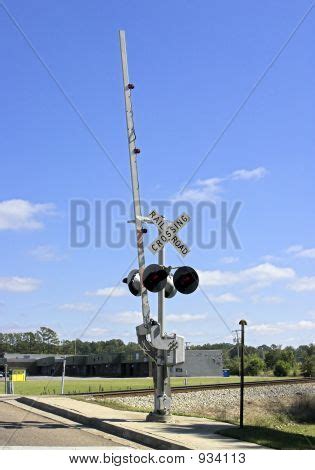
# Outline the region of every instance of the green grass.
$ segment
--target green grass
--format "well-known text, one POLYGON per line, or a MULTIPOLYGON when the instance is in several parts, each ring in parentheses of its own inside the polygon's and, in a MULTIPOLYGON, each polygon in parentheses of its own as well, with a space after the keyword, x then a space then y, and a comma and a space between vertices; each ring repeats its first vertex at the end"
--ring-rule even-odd
MULTIPOLYGON (((294 422, 284 413, 269 413, 265 416, 252 416, 246 420, 253 423, 255 422, 258 424, 245 425, 242 430, 238 427, 221 430, 217 433, 229 437, 250 442, 266 447, 277 449, 300 450, 311 449, 315 449, 315 424, 301 423, 294 422)), ((132 406, 109 399, 95 399, 97 404, 119 410, 126 411, 148 412, 152 410, 152 406, 143 407, 137 406, 136 408, 132 406)), ((211 416, 200 413, 176 413, 174 415, 204 418, 211 420, 217 420, 217 416, 211 416)), ((229 422, 232 424, 237 424, 237 420, 233 419, 219 420, 229 422)), ((89 399, 77 398, 78 400, 89 401, 89 399)))
MULTIPOLYGON (((152 378, 117 379, 92 379, 85 379, 65 380, 65 393, 94 392, 102 391, 119 390, 133 389, 153 387, 152 378)), ((14 390, 16 394, 26 395, 59 394, 61 391, 61 377, 52 379, 40 380, 28 380, 25 382, 18 382, 14 384, 14 390)), ((238 382, 239 378, 235 376, 227 378, 220 377, 210 378, 188 378, 188 385, 193 385, 217 383, 223 383, 238 382)), ((171 378, 171 386, 179 386, 184 385, 184 378, 171 378)), ((270 380, 274 380, 274 377, 246 377, 245 380, 249 381, 270 380)), ((4 392, 4 380, 2 379, 0 383, 0 394, 4 392)))
POLYGON ((315 425, 292 424, 290 425, 284 425, 279 429, 274 429, 269 427, 259 426, 246 426, 242 429, 238 428, 230 428, 218 431, 218 434, 234 438, 259 444, 260 445, 277 449, 297 450, 314 449, 315 447, 315 425))

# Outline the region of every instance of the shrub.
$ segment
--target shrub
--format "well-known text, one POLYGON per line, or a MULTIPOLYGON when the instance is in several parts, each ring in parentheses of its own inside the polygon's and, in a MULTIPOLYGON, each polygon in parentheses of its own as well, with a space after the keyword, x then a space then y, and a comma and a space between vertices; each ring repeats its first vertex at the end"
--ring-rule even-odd
POLYGON ((290 364, 287 362, 282 360, 278 360, 275 365, 273 372, 276 377, 283 377, 288 376, 288 375, 290 371, 290 364))
POLYGON ((302 370, 302 375, 304 375, 306 377, 314 377, 315 375, 315 362, 314 357, 305 357, 302 362, 301 368, 302 370))
POLYGON ((295 422, 306 423, 314 423, 315 411, 315 396, 309 395, 298 396, 291 405, 288 410, 288 414, 295 422))
POLYGON ((265 366, 265 364, 263 360, 257 356, 253 356, 255 357, 250 358, 247 364, 245 371, 246 375, 255 376, 259 374, 260 372, 264 370, 265 366))
POLYGON ((239 375, 239 369, 240 365, 239 361, 237 357, 233 358, 226 362, 226 369, 227 367, 230 371, 230 374, 233 375, 239 375))

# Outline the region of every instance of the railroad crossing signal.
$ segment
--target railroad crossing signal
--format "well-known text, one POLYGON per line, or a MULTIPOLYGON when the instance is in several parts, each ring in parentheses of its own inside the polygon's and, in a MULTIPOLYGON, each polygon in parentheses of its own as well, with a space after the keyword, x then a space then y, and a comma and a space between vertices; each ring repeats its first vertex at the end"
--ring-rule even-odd
POLYGON ((173 277, 170 273, 171 268, 166 268, 163 266, 156 264, 151 264, 146 267, 143 274, 143 283, 146 288, 151 292, 159 292, 165 288, 165 298, 171 298, 175 296, 177 292, 173 282, 173 277))
POLYGON ((188 266, 182 266, 177 269, 174 274, 173 280, 176 290, 183 294, 189 294, 195 291, 199 284, 199 278, 197 272, 192 268, 188 266))
MULTIPOLYGON (((145 269, 143 275, 143 284, 145 288, 151 292, 156 293, 165 289, 165 298, 171 298, 176 295, 177 291, 183 294, 191 294, 196 290, 199 284, 199 278, 197 272, 192 268, 188 266, 183 266, 176 269, 174 275, 171 274, 172 267, 167 267, 156 264, 150 264, 145 269)), ((130 291, 134 296, 141 296, 141 286, 139 273, 136 269, 131 271, 127 277, 123 279, 123 282, 127 284, 130 291)))
POLYGON ((170 414, 171 401, 170 392, 169 366, 183 363, 185 359, 184 337, 176 334, 166 334, 164 326, 164 297, 173 297, 178 291, 184 294, 190 294, 197 288, 199 281, 196 271, 189 267, 174 268, 165 266, 164 245, 170 242, 183 258, 189 253, 189 249, 178 236, 178 231, 190 221, 190 218, 185 212, 172 222, 167 222, 157 211, 152 210, 148 218, 142 216, 137 163, 137 157, 141 150, 136 145, 136 137, 134 125, 131 95, 134 86, 129 80, 125 35, 125 31, 120 31, 120 41, 127 130, 134 209, 134 222, 136 226, 138 263, 139 269, 132 270, 127 277, 123 279, 132 294, 136 296, 141 296, 143 323, 136 328, 139 344, 146 354, 151 357, 157 366, 154 371, 154 412, 149 414, 147 418, 148 421, 167 421, 170 414), (148 230, 142 226, 147 222, 154 223, 159 231, 159 237, 148 247, 153 254, 158 253, 158 264, 145 265, 145 259, 143 235, 148 230), (157 322, 151 318, 148 291, 158 292, 158 317, 157 322), (173 269, 177 270, 174 275, 170 274, 173 269))
POLYGON ((182 228, 190 221, 190 217, 185 213, 181 214, 180 216, 171 223, 167 223, 165 219, 157 211, 153 210, 149 214, 148 218, 156 225, 159 230, 159 236, 151 243, 149 247, 150 251, 154 254, 159 252, 163 248, 166 243, 170 242, 179 253, 184 257, 189 253, 189 249, 181 239, 177 236, 177 232, 182 228))
POLYGON ((141 287, 139 271, 135 269, 131 271, 130 272, 127 277, 123 279, 123 283, 126 283, 131 293, 136 296, 140 296, 141 294, 141 287))

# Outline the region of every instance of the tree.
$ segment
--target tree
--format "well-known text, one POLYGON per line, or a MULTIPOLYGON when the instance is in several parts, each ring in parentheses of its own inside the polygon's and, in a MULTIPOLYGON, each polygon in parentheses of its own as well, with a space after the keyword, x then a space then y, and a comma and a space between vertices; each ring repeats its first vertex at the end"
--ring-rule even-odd
POLYGON ((206 344, 200 345, 192 345, 191 344, 190 349, 207 350, 216 350, 214 349, 223 350, 228 350, 234 347, 235 345, 231 343, 217 343, 213 344, 207 343, 206 344))
POLYGON ((270 349, 265 355, 265 362, 267 369, 271 370, 274 369, 276 362, 280 359, 280 355, 281 351, 280 347, 278 347, 274 345, 272 345, 270 349))
POLYGON ((125 351, 128 352, 136 352, 141 351, 141 349, 138 343, 131 342, 127 342, 129 343, 125 346, 125 351))
POLYGON ((282 350, 280 351, 279 358, 284 361, 289 363, 292 369, 295 365, 295 349, 289 345, 282 350))
POLYGON ((62 340, 62 341, 59 348, 59 352, 64 355, 69 355, 74 354, 74 347, 75 349, 74 341, 66 340, 62 340))
POLYGON ((45 353, 56 353, 58 349, 59 344, 60 344, 58 336, 56 332, 50 328, 46 327, 40 327, 40 328, 36 333, 38 337, 41 344, 42 352, 45 353))
POLYGON ((273 372, 276 377, 283 377, 288 376, 288 375, 290 371, 290 364, 287 362, 283 360, 279 359, 276 363, 273 372))
POLYGON ((224 363, 224 368, 226 368, 230 370, 230 374, 233 375, 239 375, 240 371, 240 362, 238 358, 237 357, 233 357, 235 358, 227 359, 224 363))
POLYGON ((301 365, 301 370, 302 374, 306 377, 314 377, 315 375, 315 348, 313 344, 308 345, 310 346, 305 346, 303 351, 301 365))
POLYGON ((305 355, 309 355, 311 352, 312 348, 314 348, 314 345, 310 344, 311 345, 300 345, 295 351, 295 357, 298 362, 302 362, 303 358, 304 360, 305 355))
POLYGON ((245 368, 245 373, 246 375, 255 376, 257 375, 265 369, 265 364, 263 360, 259 357, 255 355, 250 357, 245 368))

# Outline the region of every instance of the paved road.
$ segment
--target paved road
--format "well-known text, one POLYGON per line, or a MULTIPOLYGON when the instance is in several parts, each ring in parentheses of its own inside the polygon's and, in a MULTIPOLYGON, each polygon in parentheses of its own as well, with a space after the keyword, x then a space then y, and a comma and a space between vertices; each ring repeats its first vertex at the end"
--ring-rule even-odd
POLYGON ((84 426, 76 423, 69 424, 69 422, 59 422, 16 407, 13 405, 0 401, 0 450, 2 446, 31 446, 64 447, 125 447, 114 441, 107 439, 97 432, 90 432, 84 431, 84 426))

